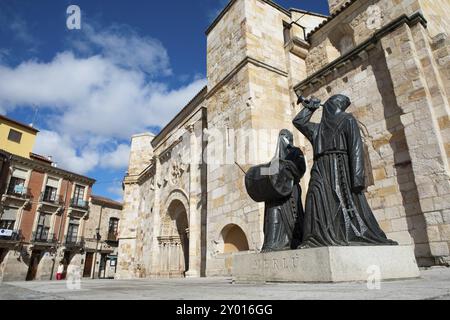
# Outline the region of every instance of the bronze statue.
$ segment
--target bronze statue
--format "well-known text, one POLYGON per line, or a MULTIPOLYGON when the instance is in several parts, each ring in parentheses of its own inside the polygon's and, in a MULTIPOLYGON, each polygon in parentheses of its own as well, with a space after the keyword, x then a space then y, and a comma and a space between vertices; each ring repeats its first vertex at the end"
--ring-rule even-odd
POLYGON ((302 151, 298 148, 293 146, 293 135, 289 130, 283 129, 279 135, 277 149, 277 155, 270 163, 259 166, 253 167, 247 172, 245 182, 248 193, 252 199, 258 202, 265 202, 264 231, 264 243, 261 252, 277 251, 294 249, 300 244, 302 236, 303 210, 301 199, 301 188, 299 183, 305 172, 306 166, 302 151))
POLYGON ((351 114, 345 112, 351 103, 349 98, 343 95, 334 95, 324 104, 322 118, 319 124, 310 122, 312 115, 320 106, 320 101, 316 99, 308 101, 301 98, 299 100, 305 107, 296 117, 293 121, 294 126, 312 143, 314 155, 314 161, 306 201, 302 243, 298 248, 328 246, 371 245, 394 245, 398 243, 388 239, 379 226, 368 204, 363 192, 365 188, 364 155, 364 149, 357 121, 351 114))

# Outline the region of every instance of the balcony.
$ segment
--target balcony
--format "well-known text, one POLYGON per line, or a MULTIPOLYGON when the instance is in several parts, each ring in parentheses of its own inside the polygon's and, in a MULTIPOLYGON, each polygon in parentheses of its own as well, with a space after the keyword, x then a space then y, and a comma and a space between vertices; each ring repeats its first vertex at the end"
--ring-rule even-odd
POLYGON ((2 243, 6 242, 9 243, 13 243, 20 242, 22 239, 22 235, 20 230, 14 230, 4 229, 0 229, 0 242, 2 243))
POLYGON ((31 240, 31 244, 32 243, 36 245, 52 245, 56 244, 57 241, 56 236, 55 234, 50 234, 43 232, 37 233, 39 232, 33 232, 31 240))
POLYGON ((66 247, 67 248, 75 248, 73 249, 79 248, 83 248, 85 244, 85 240, 84 237, 72 236, 66 236, 64 239, 64 244, 66 247))
POLYGON ((77 209, 83 210, 86 211, 89 209, 89 204, 88 202, 81 199, 73 198, 70 203, 70 207, 77 209))
POLYGON ((28 210, 31 206, 33 197, 29 188, 25 188, 23 185, 19 185, 11 183, 6 191, 6 193, 2 195, 1 199, 1 203, 3 206, 20 207, 28 210))
POLYGON ((64 210, 64 201, 62 196, 56 196, 54 193, 53 195, 49 193, 43 192, 40 196, 37 210, 43 212, 45 212, 51 214, 61 214, 64 210))
POLYGON ((11 183, 7 190, 6 195, 12 197, 25 200, 31 200, 33 197, 31 193, 31 189, 29 188, 25 188, 24 186, 20 185, 13 185, 11 183))
POLYGON ((64 201, 62 196, 58 196, 43 192, 40 197, 40 202, 44 202, 43 203, 52 205, 56 206, 60 206, 64 204, 64 201))

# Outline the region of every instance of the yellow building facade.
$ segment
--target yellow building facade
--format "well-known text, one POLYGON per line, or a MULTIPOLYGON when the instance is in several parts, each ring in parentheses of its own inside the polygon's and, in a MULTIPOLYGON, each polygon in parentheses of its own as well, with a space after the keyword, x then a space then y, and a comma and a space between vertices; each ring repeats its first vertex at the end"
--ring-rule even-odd
POLYGON ((35 143, 37 133, 40 131, 28 125, 23 124, 19 122, 1 115, 0 116, 0 149, 4 150, 8 152, 22 157, 29 158, 35 143))

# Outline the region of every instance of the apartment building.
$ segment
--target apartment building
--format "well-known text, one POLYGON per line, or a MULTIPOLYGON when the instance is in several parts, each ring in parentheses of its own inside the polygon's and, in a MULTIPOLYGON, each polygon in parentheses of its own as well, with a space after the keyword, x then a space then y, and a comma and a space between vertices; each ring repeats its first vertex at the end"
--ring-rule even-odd
POLYGON ((85 248, 84 232, 86 223, 89 218, 89 201, 94 179, 58 168, 49 158, 32 153, 35 135, 39 132, 31 127, 8 118, 1 116, 0 145, 1 163, 0 188, 1 193, 0 204, 0 277, 3 281, 44 280, 54 279, 58 264, 62 261, 68 274, 78 274, 84 267, 86 253, 85 248))
POLYGON ((36 137, 39 131, 31 125, 27 125, 15 120, 2 115, 0 115, 0 149, 2 149, 13 154, 21 156, 26 158, 30 158, 30 154, 32 150, 35 143, 36 137))
POLYGON ((114 278, 117 268, 118 234, 119 220, 123 204, 108 198, 92 195, 90 199, 90 211, 89 218, 86 223, 85 230, 85 249, 86 253, 83 273, 83 277, 102 278, 114 278))

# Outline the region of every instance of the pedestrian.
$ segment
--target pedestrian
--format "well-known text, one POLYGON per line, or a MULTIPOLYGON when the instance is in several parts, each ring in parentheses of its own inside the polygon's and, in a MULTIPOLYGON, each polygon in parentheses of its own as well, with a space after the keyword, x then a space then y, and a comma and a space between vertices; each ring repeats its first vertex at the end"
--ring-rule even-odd
POLYGON ((57 271, 56 278, 58 280, 63 280, 64 266, 64 265, 63 261, 60 261, 57 271))

